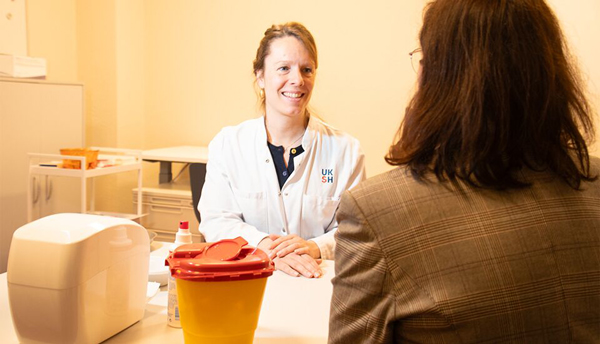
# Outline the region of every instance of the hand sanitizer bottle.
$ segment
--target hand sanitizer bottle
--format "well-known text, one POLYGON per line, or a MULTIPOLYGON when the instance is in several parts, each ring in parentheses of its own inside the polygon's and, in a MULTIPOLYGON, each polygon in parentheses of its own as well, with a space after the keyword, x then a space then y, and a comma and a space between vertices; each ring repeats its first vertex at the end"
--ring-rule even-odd
MULTIPOLYGON (((181 328, 181 325, 179 315, 179 309, 178 305, 177 296, 176 279, 169 275, 168 284, 168 325, 177 328, 181 328)), ((175 243, 171 245, 170 250, 170 254, 178 247, 185 244, 192 244, 192 238, 191 234, 189 230, 189 225, 188 221, 181 221, 179 224, 179 228, 176 237, 175 243)))

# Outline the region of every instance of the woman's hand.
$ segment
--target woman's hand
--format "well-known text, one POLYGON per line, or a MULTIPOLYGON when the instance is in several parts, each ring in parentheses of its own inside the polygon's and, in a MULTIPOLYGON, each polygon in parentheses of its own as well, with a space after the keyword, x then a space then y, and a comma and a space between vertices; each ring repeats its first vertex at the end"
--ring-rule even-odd
POLYGON ((268 255, 270 259, 272 259, 271 248, 270 249, 272 242, 281 236, 275 234, 271 234, 261 240, 257 246, 257 248, 261 249, 263 251, 268 255))
POLYGON ((268 249, 270 258, 278 257, 282 258, 292 253, 295 253, 299 255, 308 255, 315 259, 321 258, 321 253, 317 244, 313 241, 309 240, 305 240, 295 234, 291 234, 286 236, 274 238, 268 249))
POLYGON ((308 278, 317 278, 323 275, 323 273, 319 266, 321 259, 314 259, 310 256, 306 254, 301 255, 294 253, 290 253, 283 257, 277 257, 273 259, 276 269, 284 272, 289 275, 296 277, 301 275, 308 278))

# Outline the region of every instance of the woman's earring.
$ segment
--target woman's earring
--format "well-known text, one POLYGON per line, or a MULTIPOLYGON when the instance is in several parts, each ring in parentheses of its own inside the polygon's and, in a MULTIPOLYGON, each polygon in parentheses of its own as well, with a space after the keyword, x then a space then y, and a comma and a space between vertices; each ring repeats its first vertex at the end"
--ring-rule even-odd
POLYGON ((263 98, 264 96, 264 89, 261 88, 259 92, 260 98, 263 98))

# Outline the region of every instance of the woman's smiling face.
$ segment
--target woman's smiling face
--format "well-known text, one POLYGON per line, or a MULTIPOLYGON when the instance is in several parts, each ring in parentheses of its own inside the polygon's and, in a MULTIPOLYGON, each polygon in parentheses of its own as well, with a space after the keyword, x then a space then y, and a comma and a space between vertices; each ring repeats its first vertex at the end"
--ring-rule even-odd
POLYGON ((315 78, 315 64, 304 45, 292 35, 272 40, 269 49, 269 54, 266 56, 263 69, 257 73, 257 81, 260 88, 264 89, 266 102, 266 116, 276 116, 280 115, 294 117, 303 115, 309 102, 315 78))

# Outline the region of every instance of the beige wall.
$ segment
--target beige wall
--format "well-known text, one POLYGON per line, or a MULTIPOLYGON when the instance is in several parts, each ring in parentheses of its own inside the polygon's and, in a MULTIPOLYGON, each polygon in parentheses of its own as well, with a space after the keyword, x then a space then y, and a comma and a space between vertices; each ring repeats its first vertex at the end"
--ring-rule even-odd
POLYGON ((28 55, 36 57, 44 57, 47 61, 47 71, 49 78, 54 81, 78 81, 78 75, 77 40, 76 42, 77 31, 76 0, 26 0, 27 23, 28 55))
MULTIPOLYGON (((86 88, 87 145, 146 149, 178 145, 206 145, 221 127, 238 123, 258 115, 251 66, 258 43, 265 29, 272 24, 293 20, 304 23, 316 37, 320 61, 312 107, 328 122, 360 139, 367 157, 367 174, 371 176, 389 169, 383 158, 403 115, 405 105, 412 91, 416 77, 410 66, 407 53, 416 47, 424 0, 410 1, 383 0, 363 1, 333 0, 324 1, 306 0, 301 5, 273 0, 250 1, 176 0, 172 1, 152 0, 28 0, 29 54, 48 58, 48 79, 85 82, 86 88)), ((600 37, 600 3, 596 0, 578 0, 576 7, 571 0, 550 0, 560 19, 586 76, 592 100, 597 109, 600 104, 600 37)), ((146 164, 145 181, 156 181, 156 165, 146 164)), ((125 207, 126 201, 114 202, 114 198, 105 194, 105 203, 117 207, 125 207)), ((117 187, 128 184, 128 177, 116 183, 117 187)), ((600 151, 595 144, 594 153, 600 151)))
POLYGON ((213 136, 225 125, 232 125, 256 116, 256 96, 253 88, 252 63, 259 42, 264 32, 271 24, 294 20, 304 23, 312 32, 317 42, 320 62, 316 85, 311 103, 316 112, 332 125, 349 132, 361 140, 367 155, 368 174, 372 175, 387 169, 382 159, 402 116, 404 105, 415 79, 407 53, 417 46, 416 38, 422 5, 420 1, 403 2, 391 1, 350 2, 346 1, 305 1, 302 6, 282 6, 281 0, 263 1, 182 1, 176 2, 146 1, 149 66, 154 66, 153 72, 148 75, 147 142, 149 147, 182 144, 207 145, 213 136))
MULTIPOLYGON (((114 0, 27 0, 29 47, 30 55, 46 57, 48 64, 48 79, 58 81, 72 81, 83 82, 85 86, 86 128, 86 141, 88 146, 131 148, 143 149, 145 140, 144 110, 145 106, 145 42, 143 0, 118 1, 114 0)), ((131 188, 135 183, 136 174, 130 173, 99 178, 96 185, 101 194, 97 201, 98 209, 110 211, 131 211, 131 188)))
POLYGON ((563 0, 547 0, 551 5, 560 19, 562 28, 570 43, 571 52, 579 63, 579 67, 581 71, 589 93, 589 98, 596 111, 596 124, 597 138, 592 147, 592 154, 600 157, 600 42, 600 1, 594 0, 579 0, 575 1, 563 0))

